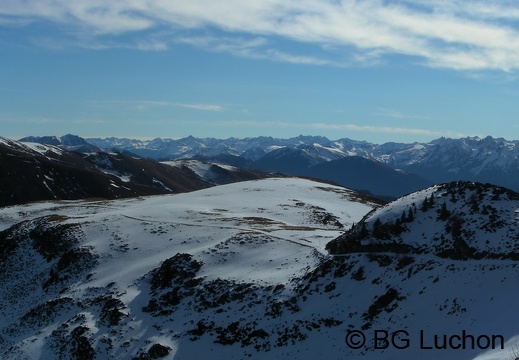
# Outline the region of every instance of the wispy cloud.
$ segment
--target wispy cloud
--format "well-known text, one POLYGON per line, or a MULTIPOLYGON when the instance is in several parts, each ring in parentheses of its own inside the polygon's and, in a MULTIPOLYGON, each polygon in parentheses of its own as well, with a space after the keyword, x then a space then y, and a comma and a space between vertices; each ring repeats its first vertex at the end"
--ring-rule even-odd
POLYGON ((90 117, 74 119, 72 120, 67 118, 65 119, 57 117, 56 118, 50 117, 37 116, 33 116, 17 113, 0 113, 0 123, 13 124, 22 125, 20 124, 29 125, 35 125, 33 126, 42 125, 48 125, 55 124, 53 125, 61 124, 59 125, 74 124, 103 124, 107 122, 103 119, 89 118, 90 117))
POLYGON ((12 17, 0 17, 0 26, 18 27, 22 27, 30 24, 30 20, 16 17, 10 18, 12 17))
POLYGON ((310 124, 311 127, 319 129, 336 130, 343 130, 360 132, 379 133, 384 133, 408 135, 440 136, 455 137, 462 137, 466 136, 465 134, 448 130, 442 130, 442 131, 426 129, 398 127, 377 126, 350 124, 334 124, 316 123, 314 124, 310 124))
POLYGON ((76 33, 93 37, 126 36, 113 43, 119 45, 125 40, 139 50, 164 50, 171 44, 191 38, 191 44, 218 51, 226 51, 239 56, 263 58, 287 62, 320 65, 331 65, 369 62, 371 64, 380 62, 389 55, 404 55, 427 66, 463 70, 496 70, 511 72, 519 69, 519 6, 517 2, 504 0, 489 2, 485 0, 464 1, 460 0, 376 0, 370 1, 338 0, 230 0, 223 2, 208 0, 150 0, 146 1, 56 0, 3 0, 0 10, 0 26, 18 26, 40 20, 45 20, 77 29, 76 33), (321 50, 321 54, 312 54, 281 52, 274 44, 280 39, 297 43, 316 45, 321 50), (218 37, 221 41, 212 40, 201 43, 201 34, 208 34, 213 38, 218 37), (163 38, 157 41, 157 34, 168 34, 163 38), (328 51, 332 48, 340 54, 328 51))
POLYGON ((204 111, 222 111, 226 109, 226 108, 220 105, 214 104, 201 104, 181 103, 168 101, 150 100, 112 100, 110 101, 91 101, 91 105, 92 104, 96 106, 119 105, 132 106, 139 110, 145 110, 150 108, 159 107, 178 107, 204 111))
POLYGON ((391 118, 395 119, 406 120, 425 120, 429 119, 428 117, 419 115, 404 114, 402 112, 391 109, 383 108, 379 108, 379 112, 376 115, 378 116, 391 118))
POLYGON ((182 107, 191 109, 207 111, 220 111, 224 110, 224 107, 220 106, 221 105, 207 104, 180 104, 176 103, 178 104, 173 104, 172 106, 182 107))
POLYGON ((28 123, 37 124, 42 124, 54 123, 58 122, 54 119, 42 117, 33 117, 26 119, 27 124, 28 123))
POLYGON ((10 123, 34 124, 36 125, 39 124, 47 124, 58 123, 59 121, 55 119, 46 117, 28 116, 21 116, 17 114, 5 116, 3 113, 0 117, 0 121, 4 121, 10 123))
POLYGON ((367 125, 349 124, 325 123, 300 123, 280 122, 266 121, 262 122, 256 121, 227 121, 218 123, 223 126, 237 126, 246 127, 269 128, 290 128, 307 129, 330 130, 347 131, 373 133, 386 134, 417 135, 435 137, 439 137, 443 136, 447 137, 460 138, 468 135, 459 132, 448 130, 436 130, 416 128, 367 125))
POLYGON ((171 41, 177 43, 188 44, 209 51, 230 53, 236 56, 244 57, 254 59, 259 59, 298 64, 315 65, 323 65, 340 66, 345 65, 325 58, 321 58, 309 55, 293 54, 277 49, 264 37, 252 37, 248 38, 243 36, 236 37, 222 36, 221 37, 204 35, 203 36, 195 35, 188 35, 186 36, 178 37, 171 41))
POLYGON ((78 38, 60 38, 45 36, 34 36, 29 39, 29 42, 38 47, 54 51, 62 51, 76 47, 93 50, 122 49, 131 49, 143 51, 163 51, 169 49, 169 44, 155 37, 143 38, 137 38, 129 40, 122 40, 115 38, 96 37, 86 36, 82 36, 78 38))

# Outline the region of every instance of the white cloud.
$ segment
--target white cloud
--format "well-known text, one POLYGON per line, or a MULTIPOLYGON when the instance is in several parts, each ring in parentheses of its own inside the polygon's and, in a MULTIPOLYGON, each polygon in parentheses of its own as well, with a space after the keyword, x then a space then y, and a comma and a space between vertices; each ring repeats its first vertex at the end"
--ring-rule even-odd
POLYGON ((132 106, 139 110, 144 110, 155 107, 179 107, 197 110, 208 111, 221 111, 225 110, 225 107, 215 104, 202 104, 180 103, 168 101, 148 100, 137 100, 133 101, 129 100, 112 100, 110 101, 91 101, 90 103, 95 106, 117 105, 132 106))
POLYGON ((138 41, 128 40, 134 48, 145 50, 163 50, 168 48, 168 43, 183 42, 218 51, 226 51, 238 56, 262 58, 294 63, 325 65, 340 65, 328 49, 341 50, 348 58, 344 64, 354 61, 377 63, 386 55, 397 54, 419 59, 428 66, 464 70, 490 70, 513 71, 519 69, 519 4, 513 1, 501 0, 491 2, 479 0, 470 1, 452 0, 376 0, 368 1, 346 0, 227 0, 223 2, 210 0, 118 0, 114 1, 92 0, 25 0, 3 0, 0 10, 0 26, 43 20, 69 25, 82 35, 133 34, 142 38, 138 41), (269 44, 277 39, 317 45, 322 54, 295 54, 279 50, 269 44), (158 41, 155 34, 165 32, 170 34, 158 41), (142 40, 144 29, 151 40, 142 40), (210 34, 205 41, 201 33, 210 34))
POLYGON ((405 114, 401 112, 392 109, 380 108, 378 113, 376 114, 377 116, 386 117, 397 119, 419 120, 424 120, 428 119, 428 117, 419 115, 415 115, 405 114))
POLYGON ((221 105, 207 104, 180 104, 176 103, 178 104, 173 104, 173 106, 181 107, 198 110, 209 111, 220 111, 224 110, 224 107, 220 106, 221 105))
POLYGON ((414 135, 437 137, 443 136, 448 137, 459 138, 467 136, 466 134, 448 130, 436 130, 413 128, 382 126, 366 125, 350 124, 324 123, 294 123, 284 122, 266 121, 262 122, 258 121, 227 121, 218 123, 222 126, 236 126, 245 127, 268 128, 287 128, 310 129, 329 130, 348 131, 387 134, 414 135))
POLYGON ((30 20, 26 19, 18 18, 4 17, 0 16, 0 26, 19 27, 21 27, 26 26, 30 24, 30 20))
POLYGON ((167 50, 168 48, 168 44, 162 41, 150 39, 147 39, 138 41, 137 42, 135 46, 138 50, 147 51, 160 51, 167 50))
POLYGON ((0 123, 22 125, 20 124, 27 125, 25 124, 34 125, 38 125, 55 124, 60 122, 59 120, 52 118, 40 116, 30 116, 24 115, 17 113, 11 113, 5 112, 0 114, 0 123))
POLYGON ((342 66, 338 63, 324 58, 319 58, 314 56, 302 55, 296 55, 270 47, 268 40, 263 37, 255 37, 251 38, 237 37, 195 36, 187 36, 176 38, 172 41, 176 43, 188 44, 206 50, 218 52, 226 52, 237 56, 255 59, 266 59, 274 61, 293 63, 297 64, 318 65, 325 65, 342 66))
POLYGON ((379 126, 348 124, 334 124, 316 123, 314 124, 309 124, 310 127, 329 130, 343 130, 360 132, 381 133, 385 133, 407 135, 418 135, 433 136, 462 137, 466 136, 465 134, 447 130, 443 131, 424 129, 399 127, 379 126))

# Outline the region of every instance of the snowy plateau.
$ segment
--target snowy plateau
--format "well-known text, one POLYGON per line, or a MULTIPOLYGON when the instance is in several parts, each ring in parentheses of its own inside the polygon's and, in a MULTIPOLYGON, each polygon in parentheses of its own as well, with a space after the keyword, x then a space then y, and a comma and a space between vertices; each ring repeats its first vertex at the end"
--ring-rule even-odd
POLYGON ((150 196, 115 200, 46 201, 0 208, 0 359, 248 359, 510 359, 519 344, 519 293, 517 289, 519 250, 518 193, 495 186, 464 182, 436 185, 385 204, 345 188, 299 178, 271 178, 223 185, 182 194, 150 196), (459 348, 433 345, 435 341, 467 334, 481 342, 459 348), (374 339, 375 334, 405 334, 396 345, 383 348, 374 339), (353 330, 367 340, 356 350, 346 343, 353 330), (497 339, 495 351, 483 341, 487 339, 497 339))

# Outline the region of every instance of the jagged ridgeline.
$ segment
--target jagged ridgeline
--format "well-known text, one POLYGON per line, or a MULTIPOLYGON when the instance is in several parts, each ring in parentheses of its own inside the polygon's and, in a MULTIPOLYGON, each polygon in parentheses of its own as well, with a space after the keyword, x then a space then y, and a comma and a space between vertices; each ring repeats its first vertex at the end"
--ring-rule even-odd
POLYGON ((457 260, 476 259, 504 259, 519 260, 519 225, 518 220, 519 194, 506 188, 488 184, 459 181, 434 186, 406 196, 370 212, 347 232, 328 244, 326 249, 333 254, 387 252, 409 254, 418 254, 431 253, 439 257, 457 260))

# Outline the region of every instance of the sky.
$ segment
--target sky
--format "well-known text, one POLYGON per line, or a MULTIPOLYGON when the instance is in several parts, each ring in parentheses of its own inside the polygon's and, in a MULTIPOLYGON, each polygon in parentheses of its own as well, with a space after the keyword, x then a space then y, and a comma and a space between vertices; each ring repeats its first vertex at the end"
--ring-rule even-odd
POLYGON ((179 138, 187 136, 220 138, 266 136, 285 138, 301 135, 322 135, 331 139, 348 138, 373 142, 426 142, 440 137, 491 136, 519 140, 519 5, 518 1, 402 0, 220 0, 1 0, 0 5, 0 136, 15 138, 73 133, 84 137, 179 138))

